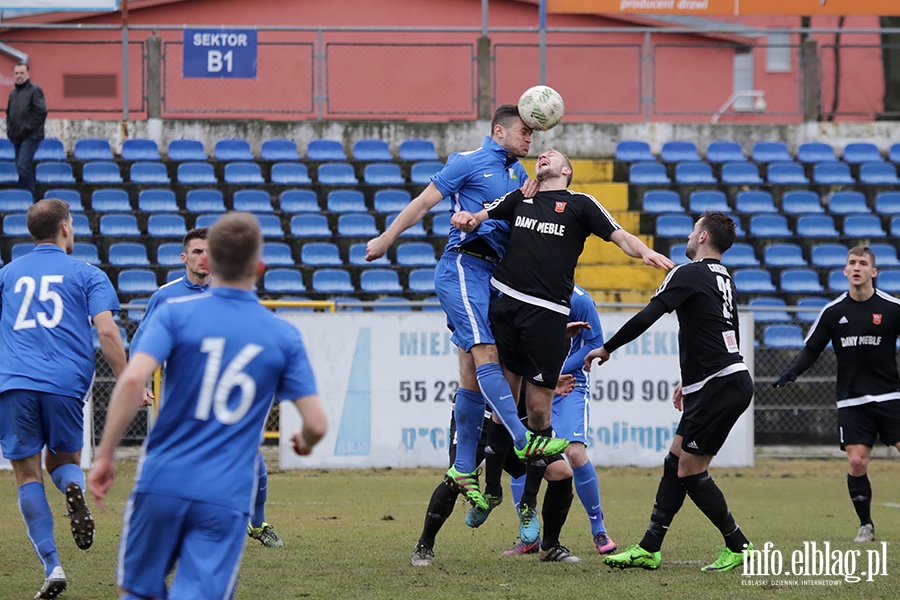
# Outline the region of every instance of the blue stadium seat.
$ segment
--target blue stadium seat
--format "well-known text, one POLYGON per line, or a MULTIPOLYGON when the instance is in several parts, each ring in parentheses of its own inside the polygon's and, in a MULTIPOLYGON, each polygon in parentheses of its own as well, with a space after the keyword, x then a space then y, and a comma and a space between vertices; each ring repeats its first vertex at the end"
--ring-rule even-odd
POLYGON ((65 161, 67 158, 63 144, 59 139, 51 138, 46 138, 41 141, 33 159, 35 162, 48 161, 65 161))
POLYGON ((386 141, 379 139, 362 139, 354 143, 352 151, 354 160, 362 162, 393 161, 389 146, 386 141))
POLYGON ((798 237, 838 237, 839 235, 835 227, 833 218, 829 215, 803 215, 797 218, 796 231, 798 237))
POLYGON ((749 230, 750 234, 758 237, 791 237, 794 235, 788 226, 787 219, 782 215, 757 215, 750 218, 749 230))
POLYGON ((15 161, 15 148, 13 144, 8 139, 4 138, 0 138, 0 161, 15 161))
POLYGON ((883 162, 884 160, 880 153, 878 147, 871 143, 851 143, 844 146, 843 157, 844 162, 851 164, 858 164, 878 162, 883 162))
POLYGON ((419 139, 411 139, 401 142, 399 149, 399 156, 400 160, 408 162, 429 161, 438 161, 439 159, 433 142, 429 140, 419 139))
POLYGON ((396 260, 398 265, 410 267, 421 267, 434 266, 437 262, 435 255, 434 247, 430 244, 425 242, 406 242, 398 245, 396 251, 396 260))
POLYGON ((784 325, 770 325, 765 328, 763 336, 763 345, 772 348, 795 349, 803 348, 805 344, 801 328, 797 325, 789 324, 784 325))
POLYGON ((130 168, 130 180, 134 183, 148 185, 168 185, 170 182, 166 167, 162 162, 134 162, 130 168))
POLYGON ((716 185, 718 181, 713 174, 711 164, 704 162, 683 162, 677 164, 675 168, 675 182, 680 184, 693 185, 716 185))
POLYGON ((411 202, 411 194, 407 191, 403 189, 389 189, 380 189, 375 192, 373 204, 375 212, 382 213, 396 213, 401 211, 411 202))
POLYGON ((760 323, 784 323, 792 321, 790 316, 785 309, 786 305, 785 301, 779 298, 769 297, 759 297, 751 299, 747 304, 754 316, 755 322, 760 323))
POLYGON ((15 260, 31 252, 34 248, 35 244, 31 242, 21 242, 13 245, 11 249, 11 260, 15 260))
POLYGON ((25 213, 34 204, 34 198, 29 190, 19 189, 2 189, 0 192, 0 213, 18 212, 25 213))
POLYGON ((900 217, 895 216, 891 218, 890 225, 890 232, 893 237, 900 237, 900 217))
POLYGON ((327 219, 324 215, 318 214, 299 214, 292 217, 290 224, 290 232, 292 236, 303 238, 308 237, 331 237, 332 233, 328 225, 327 219))
POLYGON ((803 165, 796 162, 774 162, 767 165, 767 179, 770 184, 775 185, 809 185, 809 180, 805 173, 803 165))
POLYGON ((891 145, 889 149, 888 158, 889 161, 895 163, 895 164, 900 163, 900 143, 896 143, 891 145))
POLYGON ((818 184, 825 185, 854 185, 855 181, 850 172, 850 168, 848 164, 841 162, 827 162, 816 164, 813 168, 813 181, 818 184))
POLYGON ((144 316, 147 304, 149 303, 149 298, 133 298, 128 303, 133 307, 127 309, 127 313, 129 320, 137 323, 141 322, 144 316))
POLYGON ((311 161, 321 162, 338 161, 346 161, 347 157, 341 142, 336 140, 324 139, 316 139, 309 142, 307 149, 307 158, 311 161))
POLYGON ((800 145, 798 149, 797 157, 800 162, 806 164, 814 164, 832 162, 837 161, 833 148, 830 144, 819 142, 807 142, 800 145))
POLYGON ((336 311, 345 312, 364 312, 363 307, 359 305, 362 304, 362 300, 358 298, 345 296, 334 296, 328 299, 336 303, 336 311))
POLYGON ((109 248, 109 262, 112 266, 121 267, 142 267, 151 265, 148 257, 146 248, 143 244, 131 242, 120 242, 111 244, 109 248))
POLYGON ((193 213, 218 213, 226 211, 222 192, 217 189, 192 189, 187 192, 186 197, 186 210, 193 213))
POLYGON ((155 273, 151 270, 147 269, 124 269, 118 273, 117 289, 120 293, 129 294, 151 294, 156 291, 158 287, 155 273))
POLYGON ((793 190, 785 192, 782 198, 782 209, 784 213, 795 215, 825 213, 818 194, 812 191, 806 190, 793 190))
POLYGON ((653 162, 647 162, 645 163, 635 163, 630 165, 629 170, 629 183, 636 185, 669 185, 671 181, 666 172, 665 164, 653 162))
POLYGON ((2 222, 2 226, 3 234, 8 237, 31 237, 27 227, 26 213, 11 213, 4 216, 2 222))
POLYGON ((687 243, 679 243, 671 245, 669 254, 669 258, 677 265, 686 264, 692 261, 686 257, 686 254, 687 243))
POLYGON ((293 140, 285 139, 270 139, 262 142, 260 154, 262 160, 271 162, 292 161, 300 161, 300 156, 296 144, 293 140))
POLYGON ((296 162, 280 162, 272 165, 270 177, 273 184, 282 185, 307 185, 311 183, 311 179, 309 176, 307 167, 304 163, 296 162))
POLYGON ((81 161, 113 161, 113 155, 109 143, 106 139, 90 138, 76 140, 74 148, 74 158, 81 161))
POLYGON ((284 238, 284 231, 280 220, 277 216, 269 214, 259 214, 255 214, 260 226, 262 235, 265 238, 284 238))
POLYGON ((739 216, 733 213, 728 213, 728 215, 732 220, 735 226, 735 231, 736 237, 740 238, 745 236, 746 234, 742 227, 741 220, 739 216))
POLYGON ((422 293, 435 294, 435 285, 434 281, 435 277, 434 268, 422 268, 410 270, 408 280, 408 288, 411 293, 422 293))
POLYGON ((376 236, 380 233, 376 227, 374 217, 369 214, 363 214, 352 213, 339 215, 337 235, 353 237, 372 237, 376 236))
POLYGON ((312 242, 304 244, 301 248, 301 263, 306 266, 315 267, 338 267, 343 265, 337 244, 329 242, 312 242))
POLYGON ((366 267, 375 266, 389 266, 392 264, 386 253, 379 258, 370 262, 366 262, 366 243, 364 242, 351 244, 349 248, 348 259, 349 264, 356 266, 362 266, 366 267))
POLYGON ((828 290, 831 292, 841 293, 847 291, 849 287, 849 281, 843 271, 843 267, 831 269, 828 274, 828 290))
POLYGON ((346 269, 332 268, 314 270, 312 277, 312 289, 317 292, 327 294, 341 294, 354 293, 356 290, 351 281, 350 274, 346 269))
POLYGON ((187 185, 217 185, 218 181, 212 164, 205 162, 184 162, 178 165, 177 172, 177 179, 179 183, 187 185))
POLYGON ((224 139, 216 142, 214 149, 214 156, 215 160, 223 162, 242 161, 254 161, 255 159, 252 153, 249 142, 243 139, 224 139))
POLYGON ((73 222, 73 227, 76 237, 89 237, 93 235, 89 221, 86 215, 82 214, 72 214, 73 222))
POLYGON ((753 267, 759 266, 760 262, 756 257, 754 248, 750 244, 738 242, 732 245, 723 255, 721 261, 723 265, 730 268, 753 267))
POLYGON ((101 264, 98 247, 93 242, 75 242, 72 254, 70 255, 74 258, 95 266, 100 266, 101 264))
POLYGON ((717 140, 710 143, 707 149, 706 157, 709 162, 715 164, 719 164, 729 162, 736 162, 747 161, 741 145, 732 141, 721 141, 717 140))
POLYGON ((451 225, 451 215, 448 213, 434 215, 431 225, 431 234, 434 235, 447 237, 449 233, 451 225))
POLYGON ((752 160, 757 163, 784 162, 791 162, 793 159, 786 145, 782 142, 771 142, 761 141, 754 144, 752 151, 752 160))
POLYGON ((748 162, 735 162, 722 165, 721 179, 723 184, 734 185, 761 185, 763 181, 759 174, 758 168, 756 164, 748 162))
POLYGON ((875 254, 876 264, 879 269, 883 267, 900 267, 900 259, 898 259, 897 250, 894 245, 886 243, 873 243, 868 245, 875 254))
POLYGON ((183 268, 170 269, 166 274, 166 283, 172 282, 172 281, 183 278, 185 274, 185 269, 183 268))
POLYGON ((900 214, 900 192, 890 191, 878 193, 875 198, 875 212, 885 215, 889 215, 900 214))
POLYGON ((421 310, 424 312, 438 312, 443 311, 439 300, 436 296, 432 296, 422 300, 421 310))
MULTIPOLYGON (((405 230, 399 237, 403 238, 410 237, 423 237, 427 235, 423 224, 420 220, 419 222, 405 230)), ((385 225, 385 229, 391 225, 397 216, 397 214, 386 216, 385 225)))
POLYGON ((318 183, 322 185, 356 185, 359 183, 354 171, 353 166, 345 162, 322 163, 318 168, 317 175, 318 183))
POLYGON ((694 224, 693 219, 687 215, 659 215, 656 220, 656 235, 662 237, 672 237, 685 238, 689 236, 693 230, 694 224))
POLYGON ((684 211, 679 194, 671 190, 649 190, 644 192, 643 199, 643 212, 659 214, 668 213, 678 213, 684 211))
POLYGON ((140 192, 138 198, 138 206, 139 210, 149 213, 177 213, 179 210, 176 200, 175 193, 169 189, 145 189, 140 192))
POLYGON ((403 292, 403 287, 400 285, 397 271, 393 269, 377 268, 372 268, 361 271, 360 275, 360 288, 362 292, 376 294, 390 294, 403 292))
POLYGON ((861 184, 872 185, 896 185, 900 184, 900 178, 897 177, 896 166, 892 163, 879 162, 881 163, 868 163, 860 166, 859 179, 861 184))
POLYGON ((301 272, 297 269, 287 268, 266 269, 263 280, 263 287, 266 292, 277 293, 301 293, 306 291, 306 289, 301 272))
POLYGON ((125 160, 130 162, 137 161, 160 161, 160 155, 158 147, 155 141, 147 139, 134 138, 136 139, 128 139, 123 141, 121 157, 125 160))
POLYGON ((775 206, 773 197, 771 193, 767 191, 757 190, 746 190, 738 192, 736 196, 735 207, 736 212, 744 214, 752 214, 775 213, 779 212, 775 206))
POLYGON ((615 160, 621 162, 642 162, 655 161, 656 157, 652 152, 648 143, 642 141, 628 140, 624 140, 617 143, 615 154, 615 160))
POLYGON ((197 140, 187 139, 171 140, 168 145, 167 156, 168 160, 174 162, 183 162, 192 161, 207 162, 207 157, 204 148, 201 142, 197 140))
POLYGON ((693 213, 701 213, 707 211, 712 211, 731 212, 731 208, 728 204, 724 192, 717 190, 699 190, 691 193, 689 197, 689 211, 693 213))
POLYGON ((878 274, 875 280, 876 287, 885 292, 895 295, 900 293, 900 270, 892 269, 886 270, 879 270, 878 274))
POLYGON ((147 226, 148 234, 152 237, 172 237, 183 238, 187 232, 185 220, 181 215, 173 214, 152 214, 148 219, 147 226))
POLYGON ((401 172, 398 164, 394 163, 370 163, 365 166, 363 179, 366 184, 379 186, 398 185, 404 185, 406 181, 401 172))
POLYGON ((91 208, 94 213, 104 213, 121 212, 130 213, 132 209, 129 199, 128 194, 124 189, 113 188, 96 190, 92 193, 91 202, 91 208))
POLYGON ((691 161, 699 161, 700 159, 696 146, 692 141, 686 141, 672 140, 664 143, 661 150, 660 159, 665 163, 677 163, 691 161))
POLYGON ((318 199, 315 192, 309 189, 295 189, 282 191, 279 198, 279 206, 281 211, 291 214, 300 213, 317 213, 321 210, 318 203, 318 199))
POLYGON ((229 184, 236 185, 260 185, 266 183, 262 175, 260 165, 254 162, 232 162, 225 165, 224 174, 224 181, 229 184))
POLYGON ((181 257, 183 247, 181 242, 167 242, 159 245, 157 249, 157 264, 162 267, 177 267, 182 264, 181 257))
POLYGON ((202 214, 198 215, 195 221, 194 228, 210 227, 216 222, 221 215, 217 213, 211 214, 202 214))
POLYGON ((814 322, 817 318, 822 308, 831 301, 827 298, 819 296, 812 296, 798 299, 796 306, 800 308, 816 310, 803 310, 796 313, 797 319, 802 322, 814 322))
POLYGON ((763 261, 766 266, 782 268, 791 267, 806 267, 808 263, 804 258, 801 247, 797 244, 793 243, 776 243, 767 245, 764 251, 764 257, 763 261))
POLYGON ((768 270, 757 268, 735 270, 732 274, 736 290, 740 293, 767 293, 776 292, 776 287, 772 284, 771 275, 768 270))
POLYGON ((374 301, 375 305, 371 308, 373 312, 407 312, 412 311, 411 300, 401 296, 389 296, 385 297, 379 298, 374 301))
POLYGON ((363 193, 355 188, 351 190, 333 190, 328 193, 326 200, 326 210, 333 213, 364 213, 368 212, 363 193))
POLYGON ((274 209, 269 195, 265 190, 247 189, 243 189, 235 192, 233 196, 233 206, 235 211, 241 211, 255 213, 272 213, 274 209))
POLYGON ((843 233, 845 236, 861 238, 879 238, 886 237, 886 233, 882 227, 880 217, 873 215, 850 215, 845 218, 843 228, 843 233))
POLYGON ((123 180, 117 164, 113 162, 89 162, 84 165, 82 175, 82 179, 84 183, 95 185, 117 184, 121 184, 123 180))
POLYGON ((18 171, 15 162, 9 161, 7 162, 0 162, 0 185, 7 185, 5 184, 16 185, 18 182, 18 171))
POLYGON ((68 204, 70 213, 77 212, 84 212, 85 209, 79 192, 71 189, 58 188, 56 189, 49 189, 44 192, 44 198, 55 198, 63 200, 68 204))
POLYGON ((41 162, 36 166, 35 176, 37 183, 48 184, 72 184, 76 183, 70 164, 65 162, 41 162))
POLYGON ((824 289, 819 280, 819 276, 817 270, 806 268, 790 268, 782 271, 780 275, 780 287, 782 292, 798 294, 821 293, 824 289))
POLYGON ((871 212, 866 202, 866 198, 861 192, 851 191, 839 191, 832 194, 828 201, 828 210, 833 214, 839 214, 843 215, 852 214, 870 213, 871 212))
POLYGON ((425 185, 430 184, 431 177, 440 171, 444 167, 443 163, 435 161, 414 162, 411 167, 410 177, 411 183, 425 185))

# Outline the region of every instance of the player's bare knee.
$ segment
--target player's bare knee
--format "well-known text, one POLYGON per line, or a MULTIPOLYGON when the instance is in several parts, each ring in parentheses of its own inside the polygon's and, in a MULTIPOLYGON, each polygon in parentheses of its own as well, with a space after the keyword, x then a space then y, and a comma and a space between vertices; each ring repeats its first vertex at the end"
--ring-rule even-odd
POLYGON ((499 363, 499 356, 496 346, 492 344, 477 344, 470 349, 470 352, 474 360, 475 365, 478 366, 490 363, 499 363))
POLYGON ((571 442, 565 450, 566 457, 568 458, 569 462, 573 468, 577 468, 587 464, 588 458, 585 445, 580 442, 571 442))

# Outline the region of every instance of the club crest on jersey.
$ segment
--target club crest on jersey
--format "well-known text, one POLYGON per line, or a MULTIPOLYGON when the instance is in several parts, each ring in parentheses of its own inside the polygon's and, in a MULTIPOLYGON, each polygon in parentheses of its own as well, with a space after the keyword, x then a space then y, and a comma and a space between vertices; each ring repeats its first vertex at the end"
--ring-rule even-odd
POLYGON ((555 205, 555 212, 558 213, 563 213, 566 207, 567 202, 556 202, 555 205))
POLYGON ((518 179, 516 173, 515 175, 514 169, 510 167, 508 170, 510 177, 510 179, 515 180, 517 180, 518 179))
POLYGON ((882 322, 882 314, 872 314, 873 325, 874 324, 879 326, 882 322))

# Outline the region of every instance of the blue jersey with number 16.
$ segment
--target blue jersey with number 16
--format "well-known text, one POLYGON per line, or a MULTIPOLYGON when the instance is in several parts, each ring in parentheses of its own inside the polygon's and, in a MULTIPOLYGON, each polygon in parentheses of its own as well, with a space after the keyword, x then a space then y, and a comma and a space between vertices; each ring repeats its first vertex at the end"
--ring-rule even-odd
POLYGON ((145 444, 134 490, 217 504, 249 513, 256 489, 257 453, 272 400, 292 400, 316 394, 315 380, 299 330, 260 305, 254 292, 227 288, 213 288, 207 293, 172 299, 154 312, 134 353, 146 353, 167 366, 165 389, 156 424, 145 444))

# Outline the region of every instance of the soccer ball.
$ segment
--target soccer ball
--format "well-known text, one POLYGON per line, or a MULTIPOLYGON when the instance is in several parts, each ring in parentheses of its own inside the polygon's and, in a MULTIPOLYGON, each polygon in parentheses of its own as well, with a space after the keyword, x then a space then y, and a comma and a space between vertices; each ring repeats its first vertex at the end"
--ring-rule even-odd
POLYGON ((527 89, 521 96, 518 102, 518 112, 524 123, 533 130, 540 131, 548 130, 557 125, 563 117, 564 111, 564 101, 560 94, 550 86, 539 85, 527 89))

